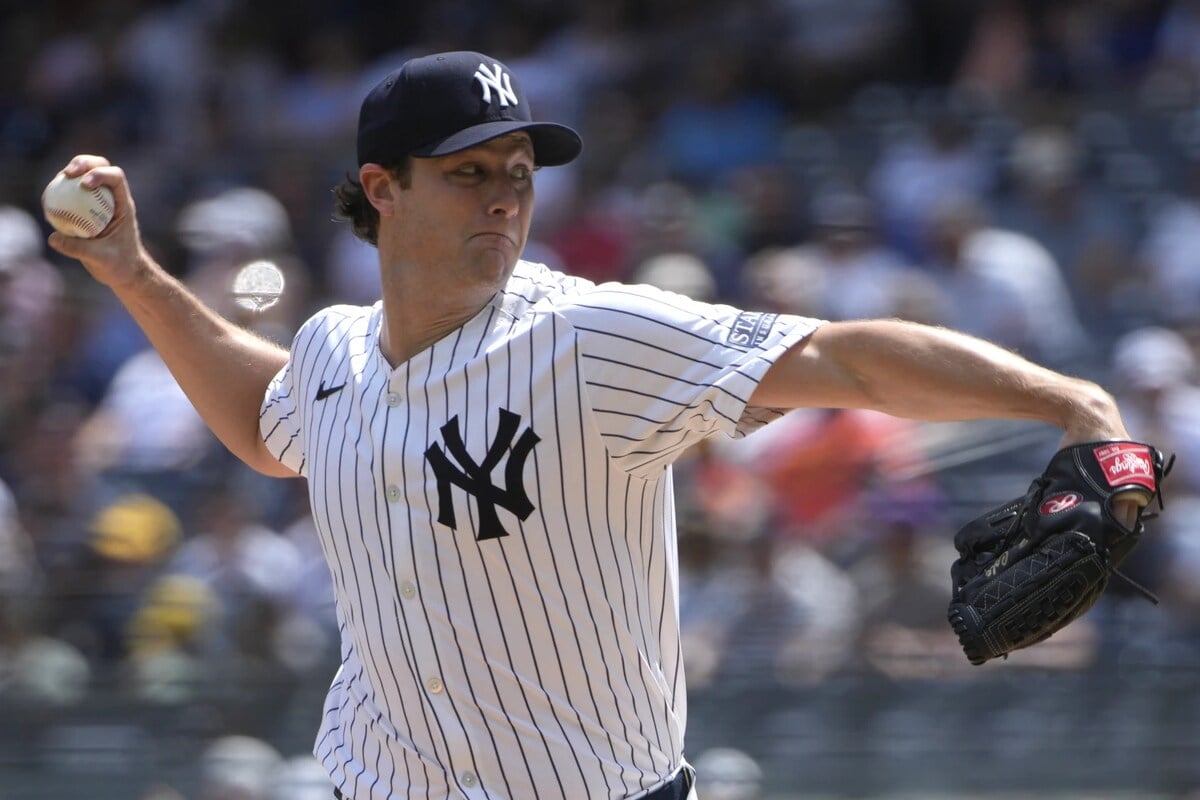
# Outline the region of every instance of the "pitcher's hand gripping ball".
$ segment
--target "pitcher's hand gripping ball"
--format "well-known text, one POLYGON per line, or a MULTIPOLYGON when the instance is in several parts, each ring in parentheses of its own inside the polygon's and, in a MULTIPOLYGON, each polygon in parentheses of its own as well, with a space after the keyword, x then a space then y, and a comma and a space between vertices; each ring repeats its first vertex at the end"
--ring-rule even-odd
POLYGON ((112 192, 107 186, 100 186, 90 189, 83 187, 78 177, 70 178, 60 172, 52 179, 43 192, 41 199, 45 218, 55 230, 68 236, 80 238, 92 238, 100 234, 115 215, 115 205, 112 192))
MULTIPOLYGON (((1160 484, 1175 460, 1165 463, 1163 453, 1150 445, 1133 441, 1110 441, 1075 445, 1059 450, 1025 494, 973 520, 959 530, 954 541, 960 556, 951 567, 952 595, 948 618, 969 661, 976 665, 1042 641, 1086 612, 1100 597, 1117 570, 1143 535, 1143 510, 1154 497, 1162 504, 1160 484), (1139 510, 1132 528, 1126 527, 1114 516, 1114 500, 1135 499, 1139 510)), ((1132 584, 1153 600, 1146 590, 1132 584)))

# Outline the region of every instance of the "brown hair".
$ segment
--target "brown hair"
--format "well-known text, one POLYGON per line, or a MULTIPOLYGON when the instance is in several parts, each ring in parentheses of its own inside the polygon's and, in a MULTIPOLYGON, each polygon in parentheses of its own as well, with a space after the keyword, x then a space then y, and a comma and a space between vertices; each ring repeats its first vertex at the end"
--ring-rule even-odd
MULTIPOLYGON (((379 213, 366 197, 361 183, 354 177, 347 173, 346 179, 333 189, 335 200, 335 218, 349 221, 355 236, 372 245, 377 245, 378 239, 379 213)), ((383 166, 398 181, 402 189, 411 187, 411 157, 405 157, 400 163, 383 166)))

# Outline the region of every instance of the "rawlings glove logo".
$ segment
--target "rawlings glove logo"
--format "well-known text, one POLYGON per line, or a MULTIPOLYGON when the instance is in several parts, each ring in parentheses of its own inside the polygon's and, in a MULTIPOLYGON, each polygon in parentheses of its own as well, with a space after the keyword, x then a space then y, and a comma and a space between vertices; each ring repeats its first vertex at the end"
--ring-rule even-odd
POLYGON ((1076 507, 1082 503, 1083 499, 1079 493, 1073 492, 1067 492, 1065 493, 1060 493, 1048 498, 1039 506, 1039 514, 1044 517, 1050 516, 1064 512, 1076 507))
POLYGON ((1143 487, 1152 494, 1157 490, 1151 453, 1148 447, 1134 443, 1117 443, 1096 448, 1094 452, 1110 487, 1135 485, 1143 487))

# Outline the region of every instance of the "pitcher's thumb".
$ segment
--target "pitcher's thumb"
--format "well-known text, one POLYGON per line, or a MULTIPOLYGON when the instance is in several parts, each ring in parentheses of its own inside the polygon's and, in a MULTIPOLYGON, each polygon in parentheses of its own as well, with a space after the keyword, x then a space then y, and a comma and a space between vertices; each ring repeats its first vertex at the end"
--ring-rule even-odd
POLYGON ((54 250, 70 258, 81 259, 88 253, 89 240, 78 237, 71 237, 59 232, 52 232, 47 241, 49 246, 54 250))

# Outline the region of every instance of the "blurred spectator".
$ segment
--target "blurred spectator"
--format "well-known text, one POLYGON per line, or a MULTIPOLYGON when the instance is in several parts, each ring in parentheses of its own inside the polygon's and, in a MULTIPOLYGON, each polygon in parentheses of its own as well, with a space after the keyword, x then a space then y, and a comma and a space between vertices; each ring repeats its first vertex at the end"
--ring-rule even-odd
POLYGON ((287 146, 295 143, 304 146, 320 145, 328 141, 336 143, 350 135, 357 116, 359 101, 359 56, 352 32, 342 25, 330 24, 311 31, 301 45, 299 56, 305 68, 284 74, 269 108, 259 110, 269 120, 271 140, 287 146))
POLYGON ((275 658, 284 666, 298 674, 320 674, 335 657, 340 658, 340 628, 336 613, 333 582, 308 504, 307 486, 303 481, 289 482, 289 493, 284 499, 285 507, 283 512, 290 520, 283 529, 282 535, 298 554, 299 561, 294 580, 281 605, 281 618, 275 631, 272 647, 275 658))
POLYGON ((1023 4, 1036 29, 1035 86, 1064 93, 1087 93, 1115 86, 1124 86, 1135 80, 1152 61, 1163 13, 1168 4, 1163 2, 1128 2, 1108 3, 1064 2, 1049 4, 1023 4))
POLYGON ((865 82, 887 75, 893 75, 898 66, 896 58, 909 31, 903 2, 895 0, 772 0, 764 8, 778 50, 772 61, 780 65, 784 75, 805 75, 805 80, 785 87, 801 96, 797 100, 817 109, 844 96, 849 90, 865 82))
POLYGON ((6 484, 0 481, 0 615, 13 612, 14 607, 22 598, 31 596, 39 589, 40 577, 32 543, 21 521, 14 497, 6 484))
POLYGON ((124 30, 116 46, 116 60, 125 79, 144 88, 147 102, 154 108, 154 137, 177 155, 187 155, 206 145, 205 97, 215 66, 212 50, 212 31, 205 15, 212 12, 202 4, 184 3, 150 3, 143 9, 143 13, 124 30))
POLYGON ((1085 353, 1086 340, 1059 268, 1048 253, 1035 241, 1019 233, 990 227, 981 201, 975 196, 949 195, 939 200, 931 216, 929 235, 933 272, 944 293, 941 315, 942 323, 1015 349, 1027 357, 1056 367, 1074 363, 1085 353))
POLYGON ((61 275, 46 259, 43 232, 34 217, 25 210, 12 206, 0 206, 0 276, 5 282, 3 288, 3 322, 6 329, 11 328, 10 335, 20 335, 27 342, 42 342, 50 337, 56 304, 60 301, 64 290, 64 284, 61 275))
POLYGON ((506 61, 523 79, 523 87, 542 116, 548 119, 563 119, 567 124, 578 125, 584 117, 589 99, 610 87, 621 85, 632 77, 641 55, 636 30, 625 24, 622 5, 604 0, 582 0, 578 13, 561 28, 549 33, 530 56, 506 61))
POLYGON ((785 541, 773 531, 775 499, 740 459, 741 455, 723 443, 698 447, 693 457, 678 465, 686 477, 686 494, 681 497, 681 557, 680 621, 684 656, 691 681, 700 686, 713 682, 728 688, 765 675, 790 683, 807 684, 821 681, 847 661, 858 623, 858 606, 850 581, 841 569, 815 549, 799 541, 785 541))
POLYGON ((111 664, 126 657, 126 628, 142 600, 142 596, 179 545, 183 532, 179 518, 168 506, 148 495, 134 492, 119 494, 97 511, 88 524, 86 547, 68 574, 61 574, 55 587, 59 610, 56 621, 57 634, 75 642, 93 659, 111 664))
MULTIPOLYGON (((219 192, 210 197, 193 201, 181 210, 176 221, 176 231, 181 241, 198 261, 196 271, 206 266, 209 260, 234 262, 262 257, 282 250, 290 245, 291 227, 287 212, 279 200, 262 190, 250 187, 234 187, 219 192)), ((216 280, 217 285, 224 286, 224 281, 216 280)), ((221 291, 212 294, 219 297, 221 291)))
POLYGON ((276 779, 285 762, 277 750, 262 739, 241 735, 228 735, 217 739, 208 745, 201 757, 201 784, 197 800, 272 800, 276 779))
POLYGON ((950 532, 945 529, 944 510, 945 499, 931 486, 914 482, 907 486, 877 493, 868 504, 872 511, 862 553, 848 568, 863 602, 863 619, 861 658, 879 672, 894 678, 918 678, 966 668, 956 637, 946 622, 946 609, 952 595, 947 566, 957 558, 950 532))
POLYGON ((35 112, 37 123, 52 141, 40 143, 47 150, 52 143, 58 151, 81 152, 88 150, 109 151, 120 144, 144 143, 154 135, 154 107, 141 81, 131 80, 119 67, 116 57, 119 47, 111 25, 94 27, 89 35, 76 30, 59 30, 39 47, 24 71, 25 81, 24 90, 35 112))
MULTIPOLYGON (((862 612, 861 603, 852 581, 845 571, 825 553, 806 542, 776 539, 773 548, 760 548, 753 553, 763 574, 742 617, 729 641, 730 661, 765 648, 772 654, 775 679, 787 685, 818 685, 845 668, 853 659, 862 612), (774 613, 780 609, 784 610, 783 616, 774 613)), ((746 677, 739 668, 738 676, 746 677)))
POLYGON ((87 471, 102 475, 106 481, 138 486, 160 498, 181 514, 202 475, 198 468, 205 459, 218 457, 218 441, 205 425, 157 352, 151 348, 142 351, 124 363, 113 378, 100 404, 83 424, 78 435, 77 450, 87 471))
POLYGON ((747 307, 779 313, 792 313, 819 319, 825 311, 822 301, 826 294, 830 278, 813 254, 798 248, 766 248, 751 255, 746 261, 742 271, 742 293, 747 307))
MULTIPOLYGON (((571 221, 554 229, 546 239, 546 245, 562 260, 557 268, 599 283, 605 281, 625 278, 634 262, 640 209, 635 209, 639 202, 630 191, 614 191, 610 193, 601 193, 579 208, 571 221)), ((687 236, 682 236, 671 243, 662 245, 660 251, 686 246, 687 236)), ((646 248, 647 254, 654 248, 646 248)))
POLYGON ((269 800, 329 800, 333 790, 333 785, 323 766, 312 755, 302 755, 288 758, 276 773, 269 796, 269 800))
POLYGON ((1190 85, 1194 87, 1200 84, 1200 54, 1195 46, 1200 40, 1200 3, 1195 0, 1175 0, 1168 7, 1159 32, 1157 52, 1160 64, 1184 70, 1190 79, 1190 85))
POLYGON ((680 576, 680 628, 683 654, 690 684, 703 687, 713 681, 724 660, 727 640, 743 609, 757 576, 750 563, 749 550, 769 537, 770 501, 763 486, 743 467, 729 458, 724 450, 703 441, 675 466, 681 487, 678 503, 680 576))
POLYGON ((1146 273, 1150 310, 1158 316, 1160 321, 1185 322, 1200 320, 1200 198, 1200 158, 1190 153, 1184 169, 1185 193, 1171 197, 1149 216, 1147 233, 1141 242, 1138 258, 1146 273))
POLYGON ((681 577, 680 600, 682 647, 690 681, 700 688, 711 684, 734 690, 746 681, 759 682, 766 679, 804 685, 819 683, 846 663, 854 643, 858 620, 857 598, 847 576, 830 560, 805 544, 779 542, 767 534, 744 540, 702 521, 681 541, 681 577))
POLYGON ((714 194, 714 205, 718 206, 726 219, 724 236, 740 252, 752 252, 763 248, 790 246, 803 238, 804 205, 802 183, 792 169, 782 168, 778 163, 762 166, 746 167, 732 174, 726 188, 714 194))
POLYGON ((67 705, 79 702, 89 687, 91 671, 83 655, 69 644, 39 634, 43 620, 37 603, 44 591, 39 567, 35 560, 32 546, 21 524, 12 495, 4 484, 0 482, 0 694, 8 704, 18 698, 25 702, 67 705))
POLYGON ((68 643, 53 637, 32 633, 8 642, 0 642, 0 696, 7 694, 6 705, 15 703, 18 697, 23 704, 57 707, 77 705, 83 701, 92 687, 92 670, 88 660, 80 651, 68 643))
POLYGON ((185 796, 171 786, 164 784, 155 784, 144 791, 138 798, 138 800, 188 800, 185 796))
POLYGON ((1084 180, 1084 156, 1076 134, 1060 126, 1033 126, 1022 132, 1013 143, 1010 164, 1017 192, 993 207, 997 225, 1033 238, 1046 249, 1062 271, 1076 306, 1085 314, 1084 321, 1092 332, 1109 340, 1119 333, 1121 297, 1118 293, 1127 289, 1130 273, 1131 250, 1136 232, 1131 215, 1106 188, 1084 180))
POLYGON ((23 527, 12 495, 4 484, 0 481, 0 697, 6 705, 21 702, 36 705, 65 706, 79 703, 91 687, 92 670, 84 654, 68 643, 42 634, 45 613, 40 604, 46 591, 32 545, 23 527))
POLYGON ((55 354, 56 326, 65 289, 61 275, 45 260, 43 235, 35 219, 23 209, 13 206, 0 206, 0 422, 15 422, 15 417, 50 377, 56 365, 55 354))
POLYGON ((875 412, 850 409, 800 409, 747 438, 746 447, 739 447, 737 458, 770 488, 774 518, 773 525, 780 536, 830 548, 861 532, 868 510, 864 503, 870 491, 878 491, 888 484, 891 475, 910 469, 922 459, 915 437, 915 423, 875 412))
POLYGON ((686 253, 664 253, 648 259, 638 266, 633 275, 636 282, 649 284, 668 291, 684 295, 693 299, 715 303, 717 290, 715 281, 707 265, 697 257, 686 253))
POLYGON ((1168 510, 1164 511, 1162 522, 1165 555, 1162 559, 1157 588, 1170 614, 1166 619, 1156 619, 1157 626, 1190 637, 1193 642, 1200 626, 1200 496, 1193 492, 1186 495, 1170 497, 1168 510))
POLYGON ((140 605, 125 626, 128 680, 137 698, 151 703, 170 705, 194 702, 206 679, 212 679, 214 671, 206 656, 212 651, 211 642, 216 633, 221 608, 212 590, 203 580, 186 576, 168 574, 157 579, 140 598, 140 605))
POLYGON ((706 800, 759 800, 765 777, 761 766, 748 753, 732 747, 714 747, 700 752, 692 762, 697 772, 698 781, 702 783, 706 800))
POLYGON ((363 305, 373 305, 381 296, 380 277, 375 249, 355 236, 349 226, 341 226, 332 237, 326 254, 325 269, 330 295, 339 302, 363 305))
POLYGON ((247 489, 231 481, 210 486, 198 496, 192 509, 198 532, 182 545, 166 569, 169 574, 197 578, 212 592, 217 606, 218 624, 204 656, 271 664, 276 658, 273 645, 280 620, 286 616, 303 560, 295 545, 261 522, 261 511, 245 493, 247 489))
POLYGON ((878 206, 880 224, 884 241, 895 248, 907 259, 918 262, 928 255, 924 238, 937 204, 948 195, 983 196, 992 188, 995 168, 983 148, 977 145, 973 132, 965 116, 946 101, 931 113, 931 119, 924 126, 903 130, 899 135, 883 144, 877 160, 871 165, 870 190, 878 206))
POLYGON ((1010 97, 1027 86, 1033 64, 1033 47, 1031 26, 1019 0, 1002 0, 982 7, 957 78, 958 84, 1001 97, 1010 97))
POLYGON ((650 146, 663 177, 696 188, 721 186, 734 171, 745 167, 778 161, 780 139, 786 119, 783 108, 775 99, 748 86, 745 80, 747 67, 745 57, 729 45, 689 50, 676 68, 678 74, 672 84, 672 90, 651 135, 650 146))
POLYGON ((180 211, 175 222, 175 231, 185 251, 187 283, 211 307, 266 335, 286 335, 286 342, 308 309, 311 279, 307 268, 295 255, 291 220, 287 209, 277 197, 265 190, 248 186, 235 186, 191 202, 180 211), (266 260, 279 267, 284 277, 284 291, 275 305, 260 313, 248 313, 236 305, 230 289, 238 270, 250 261, 266 260))
POLYGON ((88 520, 100 501, 95 478, 80 468, 75 449, 76 439, 86 410, 76 401, 59 399, 49 401, 12 433, 12 442, 8 453, 10 484, 24 528, 29 533, 37 560, 52 585, 58 574, 71 569, 86 545, 88 520))
POLYGON ((873 210, 867 197, 853 190, 835 188, 817 195, 813 204, 812 221, 815 233, 814 241, 799 248, 799 257, 811 259, 824 276, 820 317, 832 319, 861 319, 894 317, 930 321, 927 316, 936 308, 938 288, 927 276, 910 267, 897 255, 879 243, 873 210))
POLYGON ((689 253, 702 259, 715 278, 718 296, 729 296, 736 288, 742 255, 736 243, 721 230, 708 215, 712 209, 704 203, 707 195, 678 182, 669 181, 653 183, 644 188, 637 199, 636 222, 633 228, 628 256, 635 265, 651 257, 665 253, 689 253))

